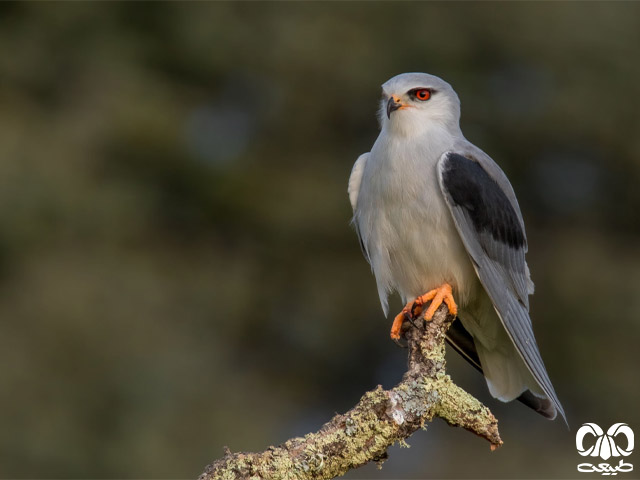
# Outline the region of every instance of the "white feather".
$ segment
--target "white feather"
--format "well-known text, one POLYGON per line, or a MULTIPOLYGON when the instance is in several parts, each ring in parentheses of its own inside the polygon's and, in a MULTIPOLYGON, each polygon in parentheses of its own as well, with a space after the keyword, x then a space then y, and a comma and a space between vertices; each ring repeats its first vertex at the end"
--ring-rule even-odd
POLYGON ((358 194, 362 177, 362 175, 369 153, 364 153, 358 157, 353 167, 349 178, 348 185, 348 193, 351 205, 353 210, 355 210, 357 205, 358 194))

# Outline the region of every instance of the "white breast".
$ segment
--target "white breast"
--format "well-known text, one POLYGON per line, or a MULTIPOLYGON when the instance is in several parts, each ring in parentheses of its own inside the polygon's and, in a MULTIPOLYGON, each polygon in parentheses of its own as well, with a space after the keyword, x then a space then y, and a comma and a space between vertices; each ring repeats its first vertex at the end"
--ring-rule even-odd
POLYGON ((398 291, 404 302, 408 301, 446 282, 450 283, 454 289, 454 296, 460 306, 466 304, 477 283, 477 278, 438 185, 436 164, 442 153, 451 148, 452 139, 443 131, 434 131, 413 141, 406 138, 396 140, 382 131, 363 168, 354 216, 373 268, 383 309, 387 313, 387 295, 393 290, 398 291))

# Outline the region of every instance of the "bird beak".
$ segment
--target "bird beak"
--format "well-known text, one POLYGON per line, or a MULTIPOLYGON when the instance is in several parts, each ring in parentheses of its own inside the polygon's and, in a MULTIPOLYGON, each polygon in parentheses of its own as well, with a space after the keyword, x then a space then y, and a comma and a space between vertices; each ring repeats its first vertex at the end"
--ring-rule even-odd
POLYGON ((390 116, 392 112, 404 106, 401 102, 399 97, 395 95, 391 95, 391 96, 388 101, 386 109, 387 116, 390 120, 390 116))

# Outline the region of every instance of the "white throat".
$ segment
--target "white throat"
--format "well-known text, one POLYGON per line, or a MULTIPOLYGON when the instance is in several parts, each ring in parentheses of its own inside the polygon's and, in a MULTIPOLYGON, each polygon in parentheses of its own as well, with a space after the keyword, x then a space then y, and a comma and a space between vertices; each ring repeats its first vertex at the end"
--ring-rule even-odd
POLYGON ((391 113, 391 118, 385 118, 382 124, 382 128, 388 135, 400 137, 404 139, 419 138, 426 136, 432 136, 433 132, 452 138, 459 138, 463 137, 462 133, 459 126, 459 120, 446 115, 425 115, 425 112, 417 111, 410 109, 406 109, 391 113))

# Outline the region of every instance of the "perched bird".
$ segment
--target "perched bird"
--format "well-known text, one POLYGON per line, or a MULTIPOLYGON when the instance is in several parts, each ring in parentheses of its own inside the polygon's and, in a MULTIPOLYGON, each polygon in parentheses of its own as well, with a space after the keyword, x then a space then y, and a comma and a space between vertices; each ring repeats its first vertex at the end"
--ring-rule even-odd
POLYGON ((527 242, 523 220, 513 189, 503 171, 488 155, 465 139, 459 126, 460 104, 457 94, 449 84, 436 76, 422 73, 405 73, 392 78, 382 85, 383 95, 379 114, 381 131, 370 152, 361 155, 354 164, 347 190, 353 210, 353 222, 364 253, 374 272, 384 314, 388 313, 388 295, 395 289, 406 305, 392 323, 391 338, 399 339, 404 319, 422 312, 422 305, 432 301, 423 318, 429 320, 443 301, 456 317, 448 333, 448 342, 484 374, 492 396, 505 402, 518 399, 546 417, 554 419, 558 412, 565 417, 538 350, 529 315, 529 296, 535 290, 525 258, 527 242))

